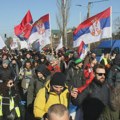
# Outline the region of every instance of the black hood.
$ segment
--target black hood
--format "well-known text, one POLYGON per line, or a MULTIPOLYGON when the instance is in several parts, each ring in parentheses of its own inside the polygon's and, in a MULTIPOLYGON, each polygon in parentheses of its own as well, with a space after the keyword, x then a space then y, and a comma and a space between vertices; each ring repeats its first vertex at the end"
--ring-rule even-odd
POLYGON ((46 65, 42 64, 38 66, 35 70, 36 74, 38 73, 36 72, 40 72, 46 77, 50 75, 50 71, 47 69, 46 65))

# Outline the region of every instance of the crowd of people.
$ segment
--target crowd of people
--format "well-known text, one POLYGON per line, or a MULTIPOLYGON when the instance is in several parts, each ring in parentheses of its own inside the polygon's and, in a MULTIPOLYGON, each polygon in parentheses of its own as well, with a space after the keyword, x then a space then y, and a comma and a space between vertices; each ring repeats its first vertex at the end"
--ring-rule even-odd
POLYGON ((112 54, 104 52, 104 56, 101 57, 100 62, 96 58, 96 54, 92 52, 88 52, 84 59, 81 59, 76 50, 67 50, 64 48, 57 52, 53 50, 49 49, 43 50, 42 52, 33 50, 21 49, 23 50, 11 50, 13 51, 5 50, 0 52, 0 114, 0 120, 119 120, 120 118, 120 71, 120 56, 119 52, 113 52, 112 54))

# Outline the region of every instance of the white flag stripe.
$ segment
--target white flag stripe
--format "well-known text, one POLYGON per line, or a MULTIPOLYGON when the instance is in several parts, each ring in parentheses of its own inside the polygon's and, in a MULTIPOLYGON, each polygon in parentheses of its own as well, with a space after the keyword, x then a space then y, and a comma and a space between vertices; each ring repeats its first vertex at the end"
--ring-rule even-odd
POLYGON ((73 45, 74 47, 78 47, 79 45, 84 40, 84 41, 86 44, 93 43, 93 42, 96 42, 104 38, 108 38, 111 37, 111 28, 110 27, 107 27, 102 30, 102 33, 100 34, 100 35, 96 36, 91 35, 91 33, 88 33, 88 34, 84 34, 75 41, 73 42, 73 45), (103 34, 101 35, 101 34, 103 34))
POLYGON ((0 49, 1 49, 6 46, 1 36, 0 37, 0 49))
POLYGON ((25 41, 19 41, 20 43, 21 49, 25 49, 24 48, 28 49, 29 48, 27 42, 25 41))
POLYGON ((57 47, 56 50, 57 51, 63 47, 63 41, 61 36, 60 42, 57 47))

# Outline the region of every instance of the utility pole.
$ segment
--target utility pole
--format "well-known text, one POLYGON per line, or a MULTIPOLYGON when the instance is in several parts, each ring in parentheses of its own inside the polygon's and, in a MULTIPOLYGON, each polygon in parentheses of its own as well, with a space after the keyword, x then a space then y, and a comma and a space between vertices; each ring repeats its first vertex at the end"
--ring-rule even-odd
POLYGON ((86 7, 88 7, 87 18, 87 20, 90 16, 90 14, 91 2, 88 2, 88 6, 86 7))
MULTIPOLYGON (((80 7, 84 6, 82 7, 87 7, 87 20, 90 16, 90 14, 91 2, 88 2, 88 5, 75 5, 80 7)), ((90 49, 90 42, 88 45, 89 51, 90 49)))
MULTIPOLYGON (((90 14, 91 2, 88 2, 88 6, 86 7, 88 7, 87 18, 87 20, 90 16, 90 14)), ((90 50, 90 42, 88 45, 88 49, 90 50)))
POLYGON ((96 1, 88 2, 87 9, 88 7, 87 18, 87 20, 90 16, 90 14, 91 4, 102 2, 106 1, 110 1, 108 0, 99 0, 101 1, 96 1))

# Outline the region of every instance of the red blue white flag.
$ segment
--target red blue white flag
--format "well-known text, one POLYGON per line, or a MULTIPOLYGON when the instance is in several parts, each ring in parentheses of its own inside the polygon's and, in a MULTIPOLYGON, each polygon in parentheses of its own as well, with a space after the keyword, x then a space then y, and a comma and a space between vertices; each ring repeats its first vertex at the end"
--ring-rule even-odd
POLYGON ((83 22, 74 30, 73 35, 73 47, 78 47, 80 45, 81 41, 83 41, 87 44, 95 42, 101 40, 103 38, 108 38, 112 37, 111 22, 111 8, 109 8, 100 13, 92 17, 91 17, 83 22))
POLYGON ((46 45, 51 43, 50 40, 51 33, 50 26, 49 18, 49 14, 47 14, 41 17, 40 18, 40 19, 36 21, 33 25, 31 32, 31 34, 28 40, 28 43, 31 44, 36 41, 38 40, 40 44, 41 49, 42 48, 46 45))
POLYGON ((29 37, 31 32, 33 20, 32 17, 30 10, 29 10, 24 17, 20 24, 14 27, 14 31, 16 36, 19 38, 21 39, 19 40, 27 40, 29 37))
POLYGON ((84 41, 81 41, 81 42, 78 48, 78 53, 80 58, 83 59, 84 59, 87 54, 88 50, 88 45, 85 44, 84 41))

